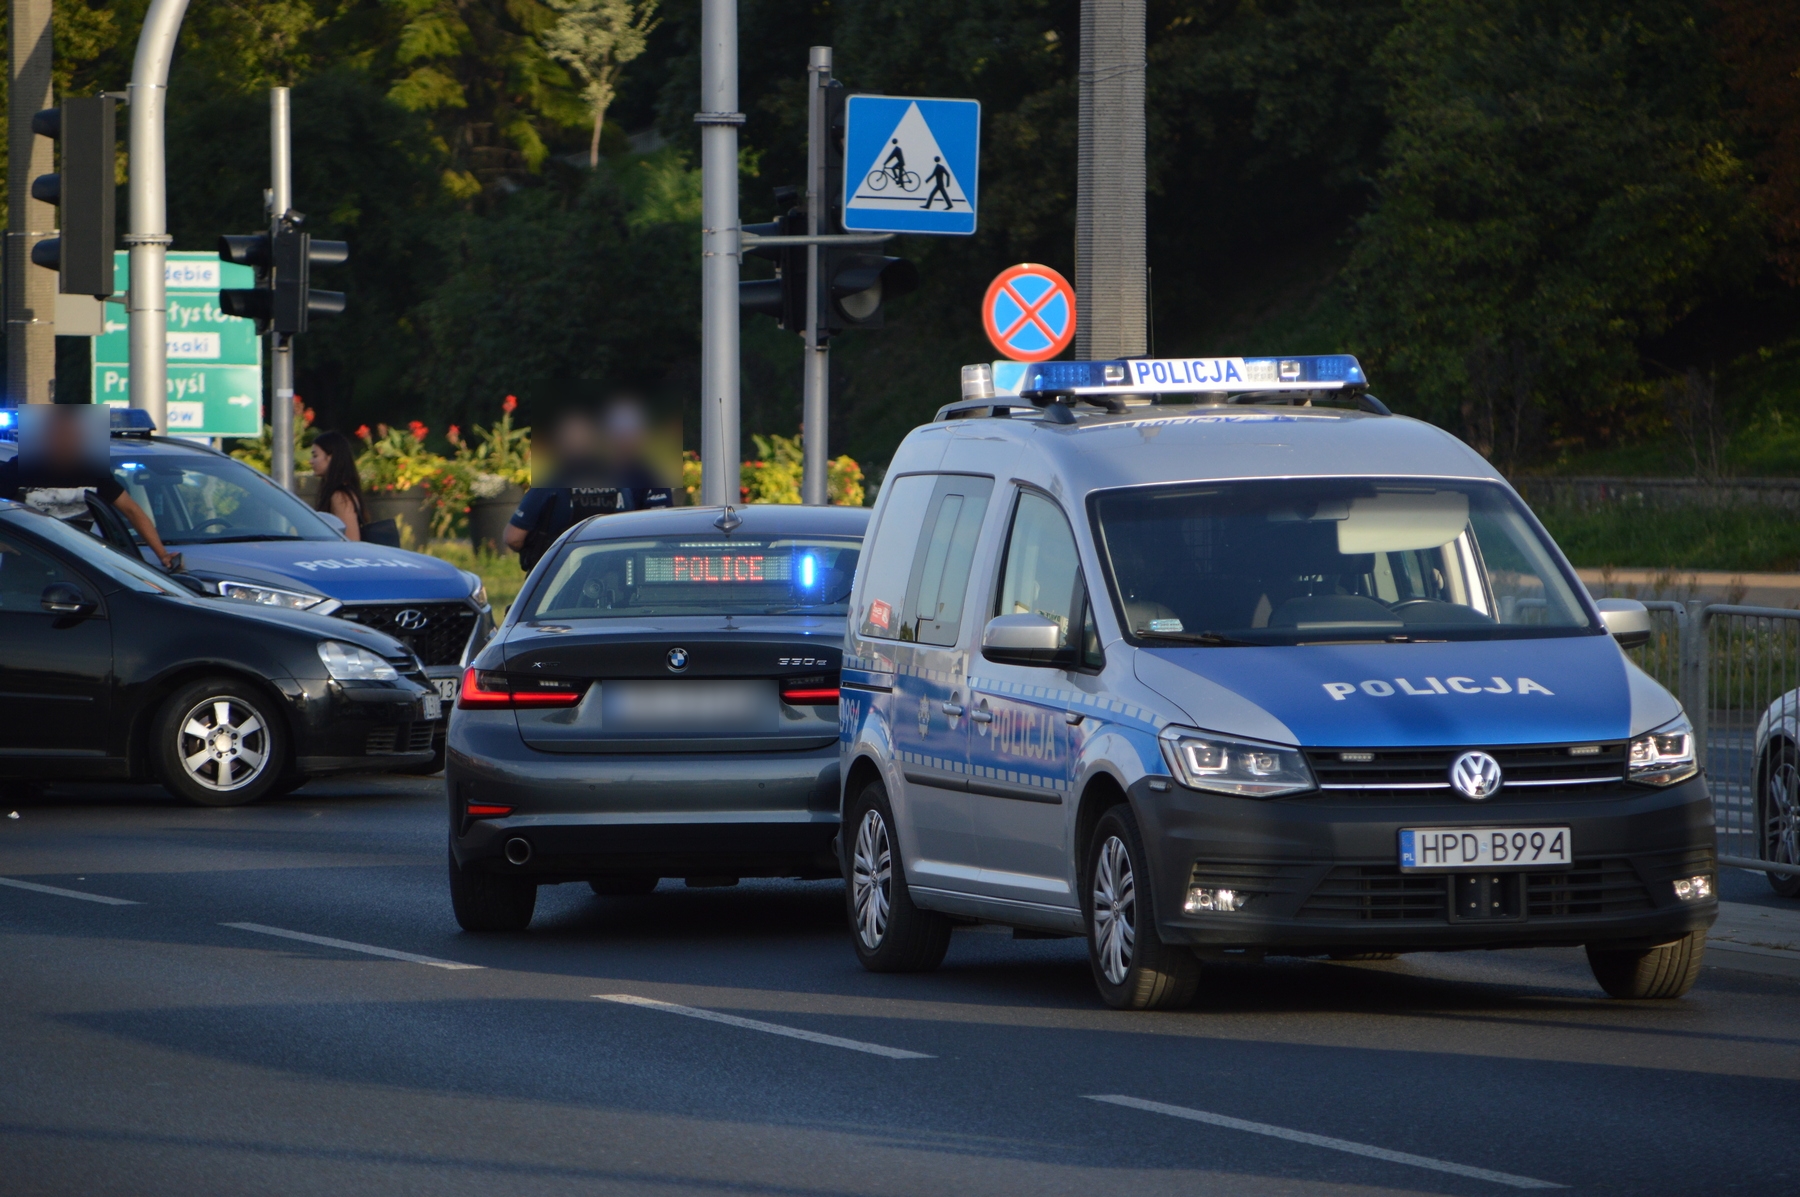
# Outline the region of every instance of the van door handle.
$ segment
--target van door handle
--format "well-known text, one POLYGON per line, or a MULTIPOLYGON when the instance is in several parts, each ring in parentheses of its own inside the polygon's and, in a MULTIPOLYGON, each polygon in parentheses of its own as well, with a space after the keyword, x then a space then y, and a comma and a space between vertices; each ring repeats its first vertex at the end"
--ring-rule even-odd
POLYGON ((941 704, 941 708, 944 714, 953 717, 961 717, 964 713, 964 707, 952 701, 946 700, 941 704))
POLYGON ((984 708, 975 710, 970 716, 973 721, 984 724, 993 722, 994 717, 991 711, 984 708))

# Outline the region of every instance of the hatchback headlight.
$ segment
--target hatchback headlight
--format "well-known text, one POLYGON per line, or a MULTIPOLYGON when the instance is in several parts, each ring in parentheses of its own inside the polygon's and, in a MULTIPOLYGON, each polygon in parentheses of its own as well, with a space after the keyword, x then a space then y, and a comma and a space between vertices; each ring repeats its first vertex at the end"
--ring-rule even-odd
POLYGON ((1250 798, 1265 798, 1315 789, 1315 782, 1302 753, 1294 748, 1237 739, 1169 726, 1158 736, 1167 762, 1186 787, 1250 798))
POLYGON ((1690 721, 1683 715, 1651 732, 1633 739, 1629 746, 1627 773, 1628 780, 1658 786, 1667 786, 1690 778, 1698 772, 1695 737, 1690 721))
POLYGON ((233 581, 221 581, 217 584, 219 593, 225 597, 256 604, 298 610, 308 610, 326 601, 326 596, 255 585, 233 581))
POLYGON ((342 642, 329 640, 320 642, 316 647, 331 679, 342 681, 355 680, 388 681, 396 680, 399 675, 393 666, 377 654, 358 646, 342 642))

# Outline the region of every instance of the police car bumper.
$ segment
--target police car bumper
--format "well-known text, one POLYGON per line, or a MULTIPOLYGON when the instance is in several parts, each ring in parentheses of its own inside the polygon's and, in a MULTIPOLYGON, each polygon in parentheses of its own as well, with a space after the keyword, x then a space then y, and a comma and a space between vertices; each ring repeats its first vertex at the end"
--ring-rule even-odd
POLYGON ((1716 874, 1713 808, 1703 780, 1698 778, 1665 789, 1620 785, 1565 798, 1498 798, 1479 807, 1442 801, 1343 800, 1322 794, 1259 802, 1173 787, 1160 793, 1141 781, 1132 792, 1151 866, 1159 930, 1165 941, 1207 950, 1252 949, 1295 954, 1589 944, 1652 946, 1710 926, 1717 914, 1717 900, 1687 901, 1678 896, 1675 881, 1716 874), (1567 866, 1474 872, 1400 870, 1398 836, 1404 827, 1568 827, 1574 860, 1567 866))
POLYGON ((534 750, 521 743, 512 711, 457 711, 447 743, 446 772, 452 852, 459 866, 551 883, 621 875, 726 879, 765 876, 824 878, 840 874, 831 844, 838 831, 838 745, 793 752, 740 752, 561 754, 534 750), (512 808, 502 817, 470 817, 470 805, 512 808), (516 839, 530 844, 528 860, 516 845, 509 859, 508 845, 516 839))

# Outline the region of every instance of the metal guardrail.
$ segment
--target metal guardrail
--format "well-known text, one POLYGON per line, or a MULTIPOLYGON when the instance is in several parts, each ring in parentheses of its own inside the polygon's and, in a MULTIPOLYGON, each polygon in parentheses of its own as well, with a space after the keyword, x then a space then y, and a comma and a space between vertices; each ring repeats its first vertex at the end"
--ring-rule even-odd
POLYGON ((1642 669, 1679 696, 1695 728, 1700 763, 1706 771, 1714 805, 1721 864, 1800 877, 1800 858, 1785 863, 1770 859, 1772 822, 1780 812, 1771 811, 1770 758, 1767 743, 1758 741, 1765 724, 1800 712, 1800 610, 1718 604, 1646 602, 1652 616, 1652 640, 1631 653, 1642 669))

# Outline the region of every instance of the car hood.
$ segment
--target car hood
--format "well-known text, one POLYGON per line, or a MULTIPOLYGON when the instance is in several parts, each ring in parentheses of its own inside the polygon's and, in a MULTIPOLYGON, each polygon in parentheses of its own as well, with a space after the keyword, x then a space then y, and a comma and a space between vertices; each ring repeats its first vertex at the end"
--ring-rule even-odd
POLYGON ((1307 746, 1413 747, 1550 743, 1623 739, 1634 732, 1634 684, 1625 658, 1610 635, 1547 639, 1440 643, 1164 648, 1140 649, 1135 666, 1139 679, 1181 707, 1196 727, 1307 746))
POLYGON ((275 586, 313 591, 344 602, 456 600, 466 598, 470 591, 469 579, 452 564, 428 555, 360 542, 280 540, 170 546, 181 554, 187 570, 200 575, 220 575, 275 586))
POLYGON ((390 658, 411 651, 403 643, 385 633, 339 618, 280 608, 270 608, 219 597, 198 596, 176 586, 171 594, 154 596, 152 601, 181 604, 198 612, 208 619, 223 619, 257 625, 278 636, 345 641, 390 658))

